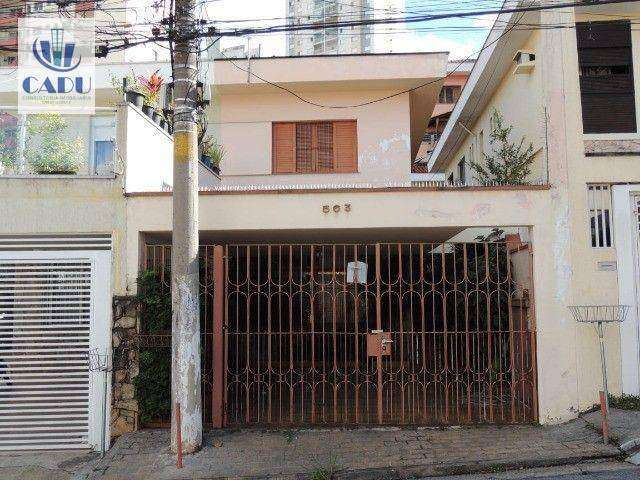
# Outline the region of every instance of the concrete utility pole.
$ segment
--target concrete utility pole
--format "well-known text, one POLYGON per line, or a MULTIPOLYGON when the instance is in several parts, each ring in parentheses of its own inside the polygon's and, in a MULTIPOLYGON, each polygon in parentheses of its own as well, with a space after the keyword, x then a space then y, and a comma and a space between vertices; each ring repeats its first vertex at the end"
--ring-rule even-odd
POLYGON ((202 443, 202 414, 201 391, 199 279, 198 248, 199 244, 198 217, 198 152, 196 118, 197 102, 197 55, 199 43, 197 37, 196 0, 175 0, 173 69, 174 129, 172 275, 172 409, 171 435, 172 451, 177 451, 177 435, 176 406, 180 404, 182 449, 185 454, 198 451, 202 443))

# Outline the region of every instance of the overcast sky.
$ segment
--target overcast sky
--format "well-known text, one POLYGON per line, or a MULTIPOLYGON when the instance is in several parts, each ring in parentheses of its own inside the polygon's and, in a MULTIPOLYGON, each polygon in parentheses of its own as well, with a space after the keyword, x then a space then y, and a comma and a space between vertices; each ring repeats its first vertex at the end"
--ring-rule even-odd
MULTIPOLYGON (((449 51, 451 58, 464 58, 475 53, 480 49, 487 34, 487 28, 452 32, 437 30, 453 26, 462 27, 489 27, 493 23, 493 18, 476 18, 448 20, 412 24, 407 26, 393 26, 395 30, 408 30, 401 33, 393 33, 393 52, 449 51), (427 32, 423 31, 425 27, 432 30, 427 32)), ((207 14, 210 19, 222 20, 253 19, 251 26, 256 25, 260 19, 282 18, 286 16, 286 0, 215 0, 208 3, 207 14)), ((261 56, 286 55, 285 36, 281 35, 253 36, 250 41, 252 46, 261 45, 261 56)), ((406 10, 427 6, 431 0, 404 0, 404 6, 406 10)), ((246 39, 226 38, 221 41, 222 48, 247 42, 246 39)), ((273 23, 281 24, 285 20, 274 20, 273 23)), ((268 21, 260 20, 262 24, 267 25, 268 21)))

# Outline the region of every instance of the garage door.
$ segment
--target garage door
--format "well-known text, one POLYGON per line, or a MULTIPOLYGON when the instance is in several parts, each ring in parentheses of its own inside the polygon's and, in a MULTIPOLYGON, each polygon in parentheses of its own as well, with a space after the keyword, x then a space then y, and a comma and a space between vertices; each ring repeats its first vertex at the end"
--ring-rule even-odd
MULTIPOLYGON (((110 312, 110 251, 74 250, 72 245, 69 250, 19 250, 10 248, 21 243, 4 242, 0 239, 0 271, 0 450, 87 448, 99 447, 102 433, 102 402, 104 393, 100 374, 89 372, 89 352, 107 352, 110 345, 108 331, 110 312)), ((87 242, 82 240, 77 246, 86 246, 87 242)), ((62 244, 57 240, 53 246, 62 244)))

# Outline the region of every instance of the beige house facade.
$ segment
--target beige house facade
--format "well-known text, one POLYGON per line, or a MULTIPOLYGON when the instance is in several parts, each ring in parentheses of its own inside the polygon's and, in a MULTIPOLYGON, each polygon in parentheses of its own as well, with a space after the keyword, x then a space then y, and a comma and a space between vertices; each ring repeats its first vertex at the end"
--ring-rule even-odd
MULTIPOLYGON (((597 385, 597 351, 591 335, 577 329, 566 307, 575 302, 618 302, 617 271, 600 271, 590 261, 616 261, 615 248, 590 249, 586 217, 571 213, 581 194, 569 178, 567 162, 580 160, 565 145, 583 145, 566 128, 550 124, 550 141, 537 144, 536 162, 558 157, 537 168, 541 181, 518 185, 450 185, 429 174, 417 176, 410 171, 447 72, 447 53, 227 60, 209 62, 206 72, 212 100, 207 110, 207 133, 226 148, 219 177, 202 166, 199 223, 202 248, 203 358, 222 362, 202 364, 206 422, 214 427, 262 425, 284 428, 288 425, 550 423, 567 421, 594 402, 597 385), (577 246, 578 225, 586 245, 577 246)), ((87 338, 77 349, 122 348, 122 331, 141 329, 138 319, 123 317, 121 301, 136 294, 139 274, 150 267, 164 274, 169 269, 172 216, 172 137, 131 104, 123 104, 106 79, 96 94, 103 107, 116 108, 109 168, 75 175, 41 175, 27 169, 0 176, 0 265, 11 284, 0 319, 11 331, 3 351, 24 351, 17 340, 39 317, 66 318, 64 328, 77 320, 75 310, 51 313, 49 290, 33 287, 47 307, 38 318, 21 309, 22 270, 42 261, 46 272, 54 250, 68 261, 92 264, 92 251, 108 252, 111 274, 108 283, 90 275, 87 288, 95 297, 114 300, 83 312, 87 338)), ((115 370, 102 391, 100 376, 74 357, 74 372, 95 389, 78 389, 78 429, 47 437, 0 430, 0 448, 81 445, 100 449, 100 439, 140 426, 132 372, 115 370), (107 428, 101 430, 98 400, 108 398, 107 428)), ((503 74, 504 82, 531 81, 530 96, 553 97, 547 106, 549 121, 577 122, 560 83, 543 80, 537 64, 528 78, 503 74)), ((433 157, 433 172, 447 172, 459 153, 470 149, 461 131, 450 125, 433 157), (460 144, 445 147, 454 136, 460 144)), ((620 332, 610 332, 613 392, 623 389, 620 332)), ((4 356, 4 387, 18 405, 23 395, 13 387, 23 360, 4 356)), ((558 37, 570 42, 571 29, 535 32, 521 42, 558 44, 558 37)), ((482 56, 452 115, 452 125, 484 70, 482 56)), ((607 157, 603 162, 620 162, 620 181, 628 181, 632 158, 607 157)), ((129 73, 131 64, 103 64, 104 77, 129 73)), ((167 64, 135 64, 142 72, 168 72, 167 64)), ((570 60, 536 58, 553 71, 570 60)), ((67 286, 67 276, 47 273, 48 281, 67 286)), ((537 101, 510 86, 511 95, 530 99, 533 112, 537 101)), ((104 140, 87 136, 87 143, 102 150, 104 140)), ((523 118, 523 124, 540 133, 538 121, 523 118)), ((8 87, 1 97, 10 106, 12 94, 8 87)), ((614 174, 608 163, 598 171, 614 174)), ((36 353, 32 369, 41 367, 36 353)))
POLYGON ((546 328, 539 324, 540 349, 544 328, 563 338, 562 344, 544 354, 562 373, 569 410, 582 410, 596 403, 601 384, 597 337, 593 328, 575 323, 567 307, 571 305, 626 305, 631 308, 623 324, 609 326, 607 334, 609 385, 612 392, 637 395, 639 390, 638 297, 638 262, 637 183, 640 179, 637 120, 640 82, 640 36, 629 26, 640 14, 640 6, 636 1, 623 5, 577 8, 500 16, 492 31, 430 162, 430 171, 443 173, 454 182, 466 174, 468 184, 478 183, 469 164, 486 162, 484 154, 492 154, 490 139, 492 113, 497 110, 512 127, 512 141, 517 142, 522 138, 533 146, 534 159, 529 181, 550 184, 551 209, 546 212, 552 219, 553 238, 549 242, 556 288, 552 294, 559 307, 556 318, 549 319, 546 328), (559 29, 518 29, 518 23, 538 25, 556 23, 566 26, 559 29), (623 90, 609 89, 621 77, 625 86, 623 90), (621 62, 612 59, 614 51, 622 52, 621 62), (626 118, 627 126, 617 123, 614 118, 626 118), (624 95, 624 102, 615 104, 620 95, 624 95), (594 88, 591 78, 601 81, 594 88), (621 40, 611 41, 616 33, 621 40))

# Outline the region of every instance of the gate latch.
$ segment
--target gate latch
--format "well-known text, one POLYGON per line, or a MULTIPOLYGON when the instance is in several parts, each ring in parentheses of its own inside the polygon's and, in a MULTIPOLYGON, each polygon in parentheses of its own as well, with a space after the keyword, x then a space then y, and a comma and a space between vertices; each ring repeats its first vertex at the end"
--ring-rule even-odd
POLYGON ((391 345, 393 342, 390 332, 385 332, 381 330, 373 330, 367 334, 367 354, 369 357, 386 356, 391 355, 391 345))

